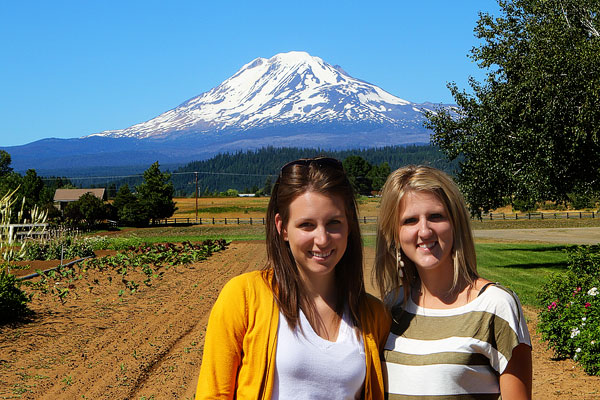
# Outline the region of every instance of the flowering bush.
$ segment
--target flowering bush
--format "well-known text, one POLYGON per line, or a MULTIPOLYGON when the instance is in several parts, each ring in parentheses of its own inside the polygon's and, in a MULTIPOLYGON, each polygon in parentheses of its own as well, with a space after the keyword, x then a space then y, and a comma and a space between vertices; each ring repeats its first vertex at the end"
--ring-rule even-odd
POLYGON ((600 375, 600 245, 580 246, 569 249, 567 272, 554 274, 542 288, 538 296, 544 306, 539 315, 540 321, 538 329, 558 357, 570 357, 579 362, 587 373, 591 375, 600 375))

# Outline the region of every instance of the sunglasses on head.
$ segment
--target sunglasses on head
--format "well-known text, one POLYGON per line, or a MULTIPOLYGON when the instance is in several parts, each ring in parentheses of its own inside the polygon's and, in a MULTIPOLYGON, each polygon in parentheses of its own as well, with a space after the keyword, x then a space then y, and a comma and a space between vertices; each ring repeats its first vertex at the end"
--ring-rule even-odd
POLYGON ((287 169, 295 165, 308 166, 314 164, 320 167, 328 167, 337 168, 343 171, 343 166, 341 162, 335 158, 327 157, 315 157, 317 158, 300 159, 289 162, 284 165, 280 170, 280 176, 287 169))

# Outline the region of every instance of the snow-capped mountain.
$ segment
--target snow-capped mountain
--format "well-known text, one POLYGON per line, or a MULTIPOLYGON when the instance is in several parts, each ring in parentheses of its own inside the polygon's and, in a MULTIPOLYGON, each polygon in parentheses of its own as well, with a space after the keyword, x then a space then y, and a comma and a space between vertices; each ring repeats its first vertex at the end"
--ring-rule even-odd
POLYGON ((176 164, 205 159, 219 153, 257 149, 268 146, 331 149, 347 149, 429 142, 430 132, 423 127, 423 110, 435 108, 432 103, 417 104, 401 99, 370 83, 351 77, 340 66, 333 66, 304 52, 290 52, 276 55, 269 59, 258 58, 242 67, 238 72, 218 86, 148 121, 120 130, 106 131, 76 139, 45 139, 25 145, 4 148, 12 155, 14 169, 24 171, 29 168, 40 170, 99 168, 119 166, 146 166, 157 160, 162 164, 176 164))
POLYGON ((262 130, 276 130, 299 133, 351 132, 368 132, 386 130, 386 138, 391 131, 400 136, 391 142, 374 138, 373 143, 386 144, 396 144, 419 141, 428 141, 428 134, 422 127, 423 116, 421 110, 425 105, 419 105, 399 98, 370 83, 351 77, 340 66, 333 66, 305 52, 291 52, 278 54, 269 59, 258 58, 243 66, 238 72, 215 88, 189 100, 149 121, 137 124, 125 129, 106 131, 92 135, 119 138, 170 138, 183 135, 221 134, 262 130), (408 134, 407 138, 401 138, 403 129, 408 134))

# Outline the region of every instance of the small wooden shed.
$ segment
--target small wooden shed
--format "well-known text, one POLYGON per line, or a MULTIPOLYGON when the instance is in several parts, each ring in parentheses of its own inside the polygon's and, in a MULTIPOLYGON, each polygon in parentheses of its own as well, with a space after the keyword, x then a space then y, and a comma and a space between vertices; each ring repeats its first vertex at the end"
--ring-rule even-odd
POLYGON ((96 197, 104 201, 106 194, 106 188, 91 188, 89 189, 56 189, 54 197, 54 204, 60 211, 64 211, 65 208, 68 203, 76 201, 82 196, 87 193, 91 193, 96 197))

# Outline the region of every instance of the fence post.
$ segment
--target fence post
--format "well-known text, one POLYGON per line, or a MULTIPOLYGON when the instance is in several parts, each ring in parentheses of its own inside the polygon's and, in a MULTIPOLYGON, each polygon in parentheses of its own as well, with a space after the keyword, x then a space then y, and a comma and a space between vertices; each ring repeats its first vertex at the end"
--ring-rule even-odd
POLYGON ((262 220, 262 224, 265 225, 265 219, 263 216, 262 220))
POLYGON ((582 219, 582 212, 579 212, 579 218, 582 219))
POLYGON ((252 217, 250 217, 250 225, 252 225, 252 217))
POLYGON ((237 221, 238 226, 240 224, 240 220, 238 216, 237 221))
POLYGON ((541 216, 542 221, 544 218, 544 214, 542 211, 541 216))
POLYGON ((515 214, 515 218, 517 221, 518 217, 518 215, 516 212, 515 214))
POLYGON ((225 216, 224 220, 224 224, 227 225, 227 219, 225 216))
POLYGON ((216 218, 212 217, 212 222, 213 226, 215 223, 215 219, 216 218))

